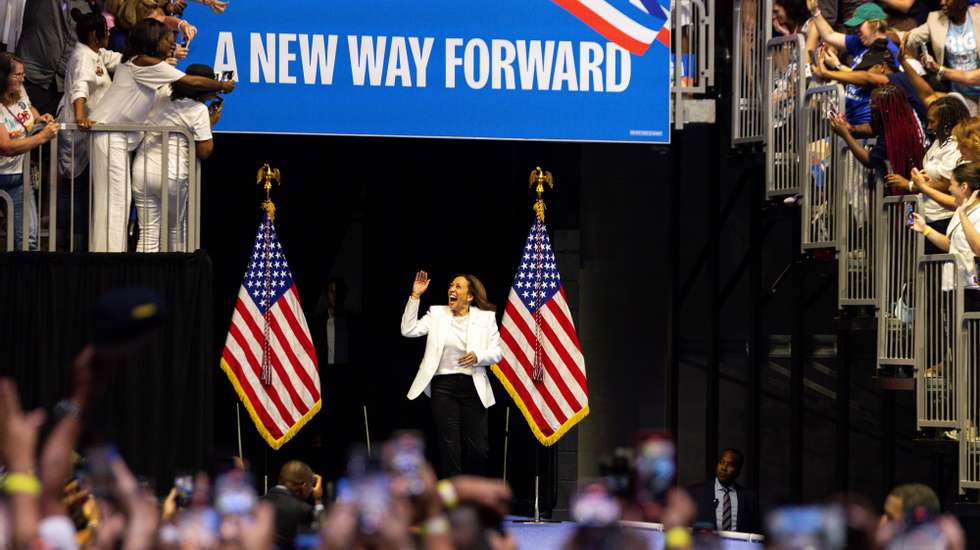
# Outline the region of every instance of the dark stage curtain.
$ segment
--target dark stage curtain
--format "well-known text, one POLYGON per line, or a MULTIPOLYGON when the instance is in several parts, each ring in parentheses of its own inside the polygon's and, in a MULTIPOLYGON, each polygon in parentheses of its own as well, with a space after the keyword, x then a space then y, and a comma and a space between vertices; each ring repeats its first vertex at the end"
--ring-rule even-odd
POLYGON ((217 367, 213 337, 212 265, 209 256, 202 252, 191 254, 114 254, 0 253, 0 260, 0 375, 16 379, 24 407, 53 407, 70 389, 72 359, 93 336, 92 307, 103 292, 116 287, 144 287, 154 289, 163 301, 164 317, 161 326, 144 342, 122 359, 100 359, 96 368, 102 390, 86 418, 84 442, 107 438, 113 440, 135 473, 145 476, 160 492, 169 489, 175 471, 205 467, 213 442, 212 380, 217 367))

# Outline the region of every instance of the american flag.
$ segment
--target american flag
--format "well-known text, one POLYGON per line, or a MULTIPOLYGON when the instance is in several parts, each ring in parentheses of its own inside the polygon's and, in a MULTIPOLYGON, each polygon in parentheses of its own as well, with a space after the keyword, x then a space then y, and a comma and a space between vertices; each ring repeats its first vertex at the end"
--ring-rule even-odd
POLYGON ((570 12, 608 40, 636 55, 643 55, 655 40, 669 47, 670 43, 670 28, 669 24, 670 0, 552 0, 557 4, 570 12))
POLYGON ((526 241, 520 266, 511 289, 500 329, 504 352, 503 359, 491 368, 521 410, 538 440, 544 445, 550 446, 589 413, 584 359, 562 285, 554 253, 543 221, 536 218, 526 241))
POLYGON ((302 426, 320 410, 321 400, 317 361, 309 330, 285 255, 277 237, 273 222, 266 213, 259 228, 246 274, 239 293, 222 356, 221 366, 237 392, 261 435, 272 448, 278 449, 296 434, 302 426))

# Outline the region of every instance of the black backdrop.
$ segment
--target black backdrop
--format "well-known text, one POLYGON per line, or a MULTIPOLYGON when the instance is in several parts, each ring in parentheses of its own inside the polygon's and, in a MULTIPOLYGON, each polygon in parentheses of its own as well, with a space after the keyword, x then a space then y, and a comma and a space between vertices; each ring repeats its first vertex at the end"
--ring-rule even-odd
MULTIPOLYGON (((257 223, 262 192, 255 182, 256 170, 266 161, 282 171, 283 185, 272 192, 277 206, 276 226, 308 316, 316 304, 322 283, 332 272, 352 222, 362 224, 361 316, 369 351, 357 366, 365 376, 357 388, 323 388, 325 402, 337 391, 368 396, 372 439, 382 439, 394 430, 407 428, 431 431, 427 398, 409 402, 405 397, 422 355, 423 341, 402 338, 397 328, 415 269, 429 270, 434 281, 423 301, 423 307, 444 302, 449 277, 458 272, 473 272, 483 280, 494 303, 504 305, 532 217, 533 192, 528 189, 528 174, 537 164, 556 173, 556 190, 547 196, 549 228, 553 230, 579 228, 579 144, 281 136, 217 135, 215 153, 205 166, 202 243, 215 262, 215 346, 222 345, 257 223)), ((297 456, 315 463, 325 453, 343 452, 342 448, 316 448, 315 436, 321 425, 346 421, 362 426, 362 418, 330 418, 329 405, 295 439, 277 451, 267 449, 243 417, 245 456, 260 474, 267 473, 272 484, 280 463, 297 456)), ((530 499, 536 445, 518 410, 512 408, 509 475, 517 493, 530 499)), ((222 376, 215 388, 216 446, 234 448, 236 396, 222 376)), ((491 465, 498 476, 502 469, 503 428, 509 397, 498 384, 494 389, 499 406, 490 409, 491 465)))
POLYGON ((120 446, 133 470, 153 481, 164 480, 158 488, 164 491, 175 471, 206 466, 214 439, 212 413, 213 370, 201 367, 213 361, 212 263, 205 253, 144 255, 32 253, 0 254, 0 304, 4 304, 0 322, 0 376, 11 376, 17 381, 24 407, 50 407, 68 395, 71 383, 71 361, 92 336, 93 318, 91 308, 102 293, 115 287, 144 287, 156 290, 164 305, 164 322, 129 360, 101 359, 96 367, 106 390, 93 402, 83 440, 110 438, 120 446))

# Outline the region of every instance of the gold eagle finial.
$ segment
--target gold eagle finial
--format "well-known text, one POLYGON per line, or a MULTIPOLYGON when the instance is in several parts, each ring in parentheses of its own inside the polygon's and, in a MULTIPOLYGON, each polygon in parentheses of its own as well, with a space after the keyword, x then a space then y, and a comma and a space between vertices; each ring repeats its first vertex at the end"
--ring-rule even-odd
POLYGON ((256 184, 262 184, 266 194, 266 197, 261 206, 273 221, 275 217, 275 206, 271 199, 271 190, 274 182, 281 186, 281 177, 279 169, 270 167, 270 163, 265 163, 258 171, 256 184))
POLYGON ((537 195, 537 198, 532 208, 540 221, 544 222, 545 216, 545 211, 546 207, 542 197, 545 190, 545 184, 547 184, 549 190, 554 188, 553 175, 547 171, 543 171, 539 165, 529 174, 529 187, 533 187, 537 195))

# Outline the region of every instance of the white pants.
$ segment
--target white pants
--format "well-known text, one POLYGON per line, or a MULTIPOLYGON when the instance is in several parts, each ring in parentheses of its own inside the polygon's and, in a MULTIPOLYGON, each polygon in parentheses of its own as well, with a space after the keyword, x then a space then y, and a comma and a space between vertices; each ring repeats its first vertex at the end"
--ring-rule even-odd
POLYGON ((130 149, 126 132, 103 132, 96 135, 93 141, 93 149, 90 161, 92 184, 92 213, 89 237, 89 250, 93 252, 126 252, 128 238, 127 230, 130 208, 131 193, 130 180, 130 149))
MULTIPOLYGON (((137 252, 155 253, 160 251, 162 205, 162 170, 158 163, 152 161, 146 162, 141 150, 137 153, 133 166, 133 196, 139 221, 140 233, 137 252)), ((167 178, 167 213, 166 230, 168 242, 167 252, 186 251, 186 238, 187 208, 189 185, 188 179, 167 178)))

